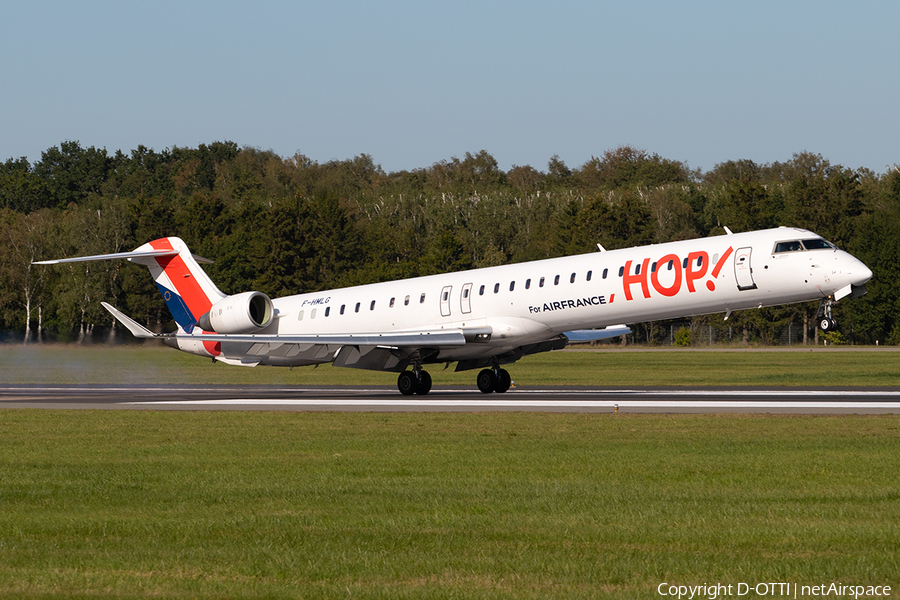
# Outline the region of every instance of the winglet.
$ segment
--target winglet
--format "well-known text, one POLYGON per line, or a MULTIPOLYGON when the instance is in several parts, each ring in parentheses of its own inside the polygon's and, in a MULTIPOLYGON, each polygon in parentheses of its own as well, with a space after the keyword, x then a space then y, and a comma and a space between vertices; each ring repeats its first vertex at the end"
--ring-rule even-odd
POLYGON ((137 338, 151 339, 156 338, 171 337, 171 334, 157 334, 152 332, 135 321, 111 305, 105 302, 101 302, 101 305, 109 312, 137 338))

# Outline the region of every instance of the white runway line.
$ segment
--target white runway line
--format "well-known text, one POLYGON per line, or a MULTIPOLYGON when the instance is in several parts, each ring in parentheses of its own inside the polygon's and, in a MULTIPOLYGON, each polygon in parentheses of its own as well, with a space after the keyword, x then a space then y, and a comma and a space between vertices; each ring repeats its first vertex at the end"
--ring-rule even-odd
POLYGON ((830 401, 755 401, 741 400, 735 401, 695 400, 559 400, 450 400, 428 399, 275 399, 233 398, 231 399, 131 402, 122 404, 136 405, 225 406, 231 405, 343 407, 393 407, 416 408, 472 408, 476 409, 507 408, 542 408, 551 409, 574 408, 613 408, 617 405, 620 409, 633 408, 701 408, 705 409, 722 408, 745 409, 879 409, 900 410, 900 402, 830 401))

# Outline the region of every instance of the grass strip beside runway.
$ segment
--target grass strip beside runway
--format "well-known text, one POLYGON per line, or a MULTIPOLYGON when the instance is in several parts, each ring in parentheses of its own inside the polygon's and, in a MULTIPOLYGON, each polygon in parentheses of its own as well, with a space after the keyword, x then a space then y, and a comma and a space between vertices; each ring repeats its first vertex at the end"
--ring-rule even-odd
POLYGON ((812 417, 507 414, 406 414, 5 410, 0 413, 0 598, 164 597, 169 598, 653 598, 661 582, 690 585, 765 581, 886 585, 900 584, 900 510, 900 420, 896 417, 812 417))
MULTIPOLYGON (((620 387, 645 386, 900 386, 900 353, 888 349, 853 351, 820 348, 813 351, 806 349, 766 351, 748 350, 652 350, 635 352, 612 349, 597 351, 565 350, 529 356, 507 367, 517 386, 574 385, 620 387)), ((70 384, 136 384, 351 385, 396 385, 397 374, 322 366, 294 368, 230 366, 156 345, 89 346, 0 344, 0 383, 70 384)), ((451 385, 474 387, 476 371, 455 372, 439 364, 427 366, 436 387, 451 385)))

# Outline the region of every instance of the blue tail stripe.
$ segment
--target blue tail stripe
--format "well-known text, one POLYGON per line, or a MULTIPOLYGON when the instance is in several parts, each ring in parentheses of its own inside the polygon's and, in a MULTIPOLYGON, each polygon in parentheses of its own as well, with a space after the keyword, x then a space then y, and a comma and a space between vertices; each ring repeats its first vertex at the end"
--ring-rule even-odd
POLYGON ((171 314, 178 325, 188 333, 191 333, 194 327, 197 323, 197 319, 193 316, 181 296, 175 292, 157 283, 157 286, 162 294, 168 308, 171 314))

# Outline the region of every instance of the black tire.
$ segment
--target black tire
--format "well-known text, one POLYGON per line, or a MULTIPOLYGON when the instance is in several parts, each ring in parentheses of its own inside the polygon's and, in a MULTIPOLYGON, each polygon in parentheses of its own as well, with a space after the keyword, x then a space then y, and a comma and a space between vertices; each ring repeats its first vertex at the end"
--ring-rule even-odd
POLYGON ((507 371, 503 369, 498 369, 496 373, 496 383, 493 390, 497 393, 504 393, 510 388, 511 384, 511 377, 507 371))
POLYGON ((483 369, 478 375, 476 381, 479 390, 483 393, 487 394, 493 392, 497 384, 497 379, 492 369, 483 369))
POLYGON ((824 317, 820 320, 819 325, 820 329, 824 332, 832 331, 836 327, 836 323, 834 320, 827 317, 824 317))
POLYGON ((398 381, 397 383, 400 393, 406 396, 412 395, 416 393, 419 385, 418 379, 413 371, 403 371, 398 377, 398 381))
POLYGON ((421 370, 419 372, 418 386, 415 393, 419 395, 427 395, 430 391, 432 387, 432 379, 430 375, 427 371, 421 370))

